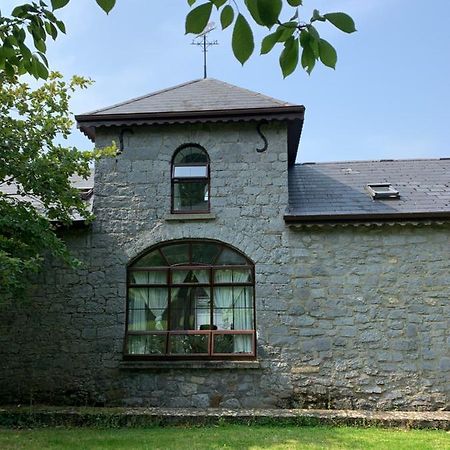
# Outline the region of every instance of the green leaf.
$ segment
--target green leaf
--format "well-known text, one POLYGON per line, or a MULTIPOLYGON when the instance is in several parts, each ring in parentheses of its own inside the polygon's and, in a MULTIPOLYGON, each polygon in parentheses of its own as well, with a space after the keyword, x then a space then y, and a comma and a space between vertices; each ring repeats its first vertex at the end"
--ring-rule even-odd
POLYGON ((48 69, 49 65, 49 64, 47 59, 45 55, 46 54, 44 54, 40 52, 38 52, 38 54, 44 64, 48 69))
POLYGON ((342 31, 348 33, 352 33, 356 31, 355 24, 353 20, 350 16, 345 13, 341 12, 334 13, 328 13, 323 16, 331 23, 336 27, 342 31))
POLYGON ((43 79, 47 79, 49 74, 48 71, 48 70, 42 62, 38 60, 36 60, 37 71, 37 75, 41 78, 43 79))
POLYGON ((316 59, 320 58, 319 57, 319 46, 320 36, 318 32, 315 27, 311 25, 307 25, 308 37, 308 41, 307 45, 309 45, 313 52, 316 59))
POLYGON ((311 22, 316 21, 320 21, 324 22, 326 20, 325 17, 321 15, 319 11, 316 9, 313 10, 313 15, 311 19, 311 22))
POLYGON ((272 26, 277 22, 282 8, 282 0, 257 0, 257 6, 260 18, 264 25, 270 28, 272 26))
POLYGON ((186 18, 185 29, 186 33, 200 34, 204 30, 208 23, 212 10, 213 4, 209 2, 201 5, 195 8, 189 12, 186 18))
POLYGON ((51 0, 51 4, 53 9, 54 10, 62 8, 68 4, 70 0, 51 0))
POLYGON ((275 32, 268 35, 263 38, 261 45, 261 54, 266 54, 270 52, 273 48, 276 43, 279 42, 278 38, 279 40, 280 33, 278 28, 275 32))
POLYGON ((228 0, 210 0, 216 7, 218 9, 224 5, 227 1, 228 0))
POLYGON ((291 74, 296 68, 298 64, 299 56, 299 43, 297 39, 292 36, 284 43, 284 48, 280 56, 279 62, 282 70, 283 76, 285 78, 291 74))
POLYGON ((290 6, 297 7, 302 5, 302 0, 287 0, 287 1, 290 6))
POLYGON ((116 0, 96 0, 97 4, 108 14, 113 8, 115 6, 116 0))
POLYGON ((10 77, 14 76, 15 72, 15 70, 13 66, 7 61, 5 61, 4 65, 4 69, 7 76, 10 77))
POLYGON ((332 45, 324 39, 320 39, 319 44, 319 54, 321 62, 325 65, 334 69, 336 65, 337 59, 337 55, 336 51, 332 45))
POLYGON ((247 21, 243 15, 239 14, 236 20, 233 31, 232 38, 232 48, 234 55, 242 65, 246 62, 253 52, 254 48, 254 43, 253 34, 251 29, 247 21))
POLYGON ((259 1, 257 0, 245 0, 245 4, 253 19, 258 25, 264 26, 264 23, 263 23, 259 14, 257 2, 259 1))
POLYGON ((197 0, 187 0, 188 5, 191 7, 196 1, 197 0))
POLYGON ((30 50, 26 45, 21 43, 20 45, 19 43, 19 48, 22 55, 25 59, 30 59, 32 55, 31 51, 30 50))
POLYGON ((49 35, 55 40, 58 34, 58 32, 55 26, 50 22, 45 22, 45 28, 48 35, 49 35))
POLYGON ((26 16, 27 12, 23 5, 21 5, 14 8, 11 14, 13 17, 17 17, 22 18, 25 16, 26 16))
POLYGON ((65 34, 66 32, 65 24, 61 21, 57 20, 55 23, 58 28, 61 32, 65 34))
POLYGON ((307 72, 309 74, 311 73, 315 65, 315 58, 313 53, 310 47, 304 47, 302 53, 301 62, 302 66, 307 72))
POLYGON ((34 44, 37 50, 44 53, 46 52, 46 46, 44 41, 42 40, 34 40, 34 44))
MULTIPOLYGON (((312 39, 310 34, 308 30, 304 29, 301 32, 299 40, 301 48, 303 48, 301 60, 302 67, 310 74, 313 69, 315 65, 316 60, 316 56, 313 49, 312 50, 311 43, 312 39)), ((318 50, 318 43, 317 48, 318 50)))
POLYGON ((220 17, 222 29, 226 29, 233 22, 234 16, 234 11, 232 7, 230 5, 226 5, 223 9, 220 17))
POLYGON ((298 24, 297 22, 292 21, 290 22, 286 22, 280 25, 279 26, 276 31, 279 33, 278 42, 284 42, 289 38, 291 37, 294 32, 297 28, 298 24))

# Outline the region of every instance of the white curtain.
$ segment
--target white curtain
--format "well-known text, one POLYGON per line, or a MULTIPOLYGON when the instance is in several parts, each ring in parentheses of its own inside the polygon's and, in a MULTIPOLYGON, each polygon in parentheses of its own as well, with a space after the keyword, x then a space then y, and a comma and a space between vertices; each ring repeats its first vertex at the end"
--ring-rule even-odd
MULTIPOLYGON (((220 311, 221 319, 225 329, 230 329, 231 325, 233 322, 232 310, 233 304, 233 290, 232 286, 223 286, 214 288, 214 308, 224 308, 220 311)), ((215 271, 215 283, 232 283, 233 279, 233 271, 230 269, 224 269, 215 271)), ((218 315, 219 311, 215 310, 216 315, 218 315)))
MULTIPOLYGON (((163 324, 162 316, 167 307, 168 292, 167 288, 153 287, 143 287, 139 288, 134 288, 130 289, 131 298, 130 299, 130 316, 129 331, 148 331, 148 312, 150 311, 155 317, 155 330, 162 330, 165 328, 163 324)), ((133 272, 133 277, 132 282, 138 284, 166 284, 166 271, 155 271, 153 272, 133 272)), ((133 336, 130 342, 129 352, 135 354, 145 354, 151 352, 151 348, 147 348, 147 336, 133 336)))
MULTIPOLYGON (((210 304, 208 300, 208 308, 203 307, 199 307, 199 301, 201 297, 196 297, 195 302, 196 302, 195 306, 196 320, 196 328, 199 329, 201 325, 210 324, 210 304)), ((209 284, 210 280, 209 279, 209 270, 193 270, 192 272, 199 283, 209 284)), ((210 294, 209 287, 206 287, 205 290, 209 300, 210 294)), ((201 299, 204 300, 205 296, 201 299)), ((203 289, 199 287, 198 289, 203 289)))
MULTIPOLYGON (((252 296, 252 291, 251 287, 241 286, 234 286, 233 299, 234 309, 235 330, 252 330, 252 308, 249 307, 253 305, 251 294, 252 296)), ((252 340, 251 335, 238 335, 234 337, 234 353, 248 353, 252 351, 252 340)), ((233 274, 233 283, 242 283, 248 281, 248 270, 244 269, 234 269, 233 274)))
MULTIPOLYGON (((228 286, 226 287, 217 287, 214 291, 215 296, 214 300, 216 308, 228 308, 222 312, 222 320, 225 324, 228 321, 234 325, 234 330, 252 330, 252 308, 253 304, 251 296, 251 288, 244 286, 228 286), (234 313, 234 317, 227 317, 234 313)), ((218 283, 243 283, 249 281, 249 271, 246 269, 225 269, 215 271, 215 281, 218 283)), ((233 335, 234 353, 250 353, 252 350, 252 340, 250 335, 233 335)))

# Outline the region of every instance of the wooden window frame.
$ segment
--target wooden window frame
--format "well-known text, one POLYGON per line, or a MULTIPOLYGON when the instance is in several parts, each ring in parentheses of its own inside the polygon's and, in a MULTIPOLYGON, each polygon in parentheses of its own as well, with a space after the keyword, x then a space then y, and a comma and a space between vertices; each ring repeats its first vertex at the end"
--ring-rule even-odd
POLYGON ((188 239, 164 242, 152 247, 131 262, 127 270, 126 318, 125 335, 123 352, 124 360, 246 360, 255 360, 257 356, 256 345, 255 264, 241 252, 226 244, 218 241, 188 239), (210 325, 214 320, 214 288, 224 286, 252 287, 252 305, 247 309, 252 309, 253 328, 249 330, 180 330, 170 329, 171 300, 172 288, 181 287, 200 287, 209 288, 210 308, 210 325), (129 331, 129 289, 140 287, 159 288, 163 287, 168 289, 168 310, 167 330, 135 331, 129 331), (170 353, 170 337, 175 335, 206 335, 208 339, 208 353, 200 353, 182 354, 170 353), (128 337, 137 335, 165 336, 165 354, 132 354, 128 352, 128 337), (251 353, 224 353, 214 352, 214 337, 220 335, 248 335, 252 336, 251 353), (209 270, 209 283, 173 283, 172 274, 174 270, 200 270, 209 270), (210 264, 192 263, 192 244, 203 244, 217 244, 220 248, 210 264), (251 281, 238 283, 216 282, 214 277, 215 271, 225 269, 249 269, 251 276, 251 281), (138 272, 155 271, 167 271, 166 283, 145 284, 131 283, 130 274, 134 271, 138 272), (176 244, 188 244, 188 253, 189 259, 188 263, 170 264, 161 249, 176 244), (163 266, 133 267, 133 264, 155 250, 159 251, 167 265, 163 266), (226 249, 230 250, 245 258, 246 264, 216 264, 222 253, 226 249))
POLYGON ((192 144, 185 144, 177 148, 172 157, 170 174, 171 180, 171 214, 206 214, 210 212, 211 208, 211 187, 210 164, 210 159, 206 150, 200 145, 190 143, 192 144), (183 210, 175 209, 175 204, 174 200, 175 196, 175 185, 184 183, 206 183, 208 191, 208 200, 207 209, 201 210, 189 209, 183 210), (207 163, 175 163, 175 160, 178 153, 185 149, 193 147, 202 151, 205 155, 207 159, 207 163), (191 167, 193 166, 206 167, 206 177, 175 177, 174 175, 176 167, 191 167))

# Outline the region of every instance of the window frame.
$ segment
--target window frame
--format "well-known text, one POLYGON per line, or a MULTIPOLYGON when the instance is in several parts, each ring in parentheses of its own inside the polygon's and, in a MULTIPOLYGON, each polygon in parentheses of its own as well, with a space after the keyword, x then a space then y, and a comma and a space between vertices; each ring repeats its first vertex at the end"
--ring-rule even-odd
POLYGON ((206 214, 211 212, 211 187, 210 164, 210 159, 206 150, 198 144, 188 143, 189 144, 184 144, 176 149, 172 157, 170 170, 171 184, 171 209, 170 207, 171 214, 206 214), (183 183, 199 183, 202 182, 206 182, 208 193, 208 200, 207 209, 201 210, 189 209, 191 210, 183 210, 175 209, 175 185, 183 183), (206 163, 175 163, 176 156, 183 150, 190 147, 197 148, 205 154, 207 161, 206 163), (174 175, 176 167, 191 167, 194 166, 207 167, 206 177, 175 177, 174 175))
POLYGON ((125 335, 123 349, 123 360, 180 361, 213 360, 255 360, 257 356, 256 331, 255 267, 254 263, 243 253, 231 246, 220 241, 205 239, 184 239, 163 242, 151 247, 132 260, 127 267, 126 294, 125 335), (250 287, 252 291, 251 315, 253 328, 249 330, 219 330, 215 329, 203 330, 190 330, 170 329, 170 319, 172 296, 172 288, 182 287, 203 287, 209 289, 210 307, 209 306, 210 324, 214 324, 214 314, 216 309, 222 309, 214 307, 214 291, 215 287, 230 286, 250 287), (168 289, 167 307, 168 315, 166 330, 129 331, 130 307, 129 288, 150 287, 164 287, 168 289), (175 335, 208 335, 208 353, 195 353, 171 354, 169 339, 175 335), (128 337, 137 335, 147 335, 152 336, 165 335, 165 354, 133 354, 128 352, 128 337), (251 335, 251 353, 214 353, 215 337, 225 335, 251 335), (211 243, 218 245, 220 249, 210 264, 192 263, 192 244, 203 244, 211 243), (209 282, 183 283, 174 283, 172 275, 174 270, 200 270, 198 269, 209 270, 209 282), (166 284, 145 284, 131 283, 130 276, 133 272, 144 272, 146 271, 167 271, 166 284), (241 282, 215 282, 215 271, 226 269, 248 269, 251 276, 251 281, 241 282), (179 263, 171 264, 160 249, 178 244, 188 244, 189 263, 179 263), (132 267, 135 263, 156 249, 166 262, 167 266, 152 266, 132 267), (226 249, 231 250, 245 259, 246 264, 216 264, 222 253, 226 249))
POLYGON ((399 191, 394 188, 391 183, 369 183, 365 186, 367 190, 374 200, 383 199, 399 199, 400 197, 399 191))

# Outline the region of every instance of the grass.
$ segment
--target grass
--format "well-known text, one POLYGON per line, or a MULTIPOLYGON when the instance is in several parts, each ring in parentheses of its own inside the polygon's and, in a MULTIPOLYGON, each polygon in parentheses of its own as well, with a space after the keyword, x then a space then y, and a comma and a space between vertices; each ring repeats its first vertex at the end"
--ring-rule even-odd
POLYGON ((315 427, 272 426, 221 425, 205 427, 177 427, 130 429, 58 428, 42 428, 27 430, 0 429, 0 449, 5 450, 66 450, 115 450, 119 449, 134 450, 174 449, 178 450, 227 449, 254 450, 263 449, 270 450, 305 449, 311 450, 322 449, 331 450, 335 449, 418 450, 436 449, 443 450, 450 449, 450 433, 443 431, 386 429, 376 428, 334 427, 319 426, 315 427))

